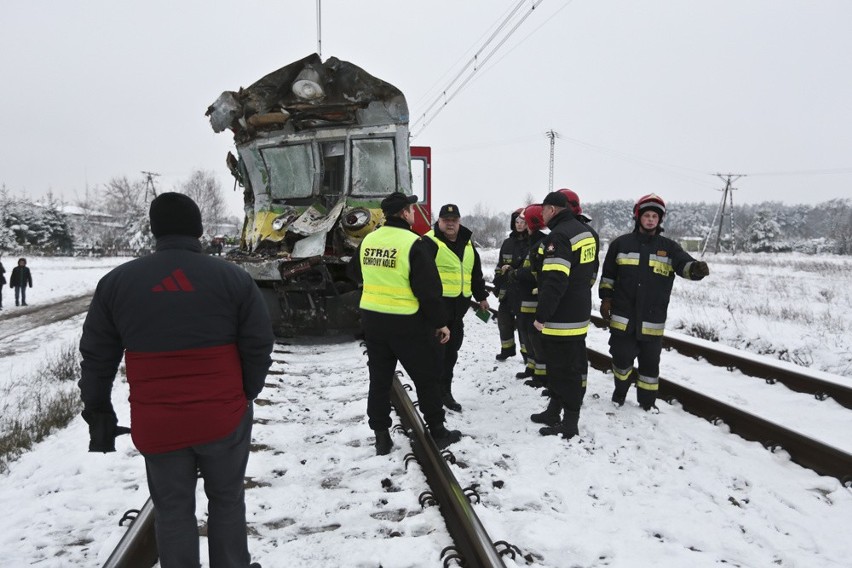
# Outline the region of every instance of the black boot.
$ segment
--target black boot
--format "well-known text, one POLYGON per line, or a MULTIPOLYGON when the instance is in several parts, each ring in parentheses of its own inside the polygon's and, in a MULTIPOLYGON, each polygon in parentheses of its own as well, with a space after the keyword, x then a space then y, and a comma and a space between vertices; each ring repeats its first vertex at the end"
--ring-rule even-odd
POLYGON ((525 368, 524 371, 518 373, 514 376, 518 379, 523 379, 534 376, 533 375, 533 370, 530 368, 525 368))
POLYGON ((547 426, 540 429, 539 433, 544 436, 561 435, 564 439, 568 440, 578 435, 578 431, 579 411, 570 411, 566 409, 565 411, 565 415, 562 421, 553 426, 547 426))
POLYGON ((501 349, 500 353, 494 358, 499 361, 504 361, 510 357, 514 357, 516 354, 516 350, 514 347, 509 349, 501 349))
POLYGON ((552 397, 549 402, 547 408, 543 412, 530 415, 531 421, 535 423, 544 424, 551 426, 555 425, 561 421, 561 416, 562 404, 554 397, 552 397))
POLYGON ((524 381, 524 385, 529 386, 533 388, 542 388, 546 386, 546 383, 539 378, 533 378, 528 380, 524 381))
POLYGON ((439 449, 443 449, 452 444, 458 442, 461 438, 461 432, 457 430, 449 430, 443 425, 437 428, 430 428, 430 433, 435 443, 439 449))
POLYGON ((451 393, 446 393, 442 398, 442 404, 447 408, 454 411, 458 412, 462 412, 462 406, 456 401, 451 393))
POLYGON ((393 446, 391 436, 388 430, 376 430, 375 432, 376 442, 375 440, 376 455, 385 455, 389 454, 393 446))
POLYGON ((624 405, 626 400, 626 393, 621 393, 616 390, 613 393, 611 398, 613 403, 620 407, 624 405))

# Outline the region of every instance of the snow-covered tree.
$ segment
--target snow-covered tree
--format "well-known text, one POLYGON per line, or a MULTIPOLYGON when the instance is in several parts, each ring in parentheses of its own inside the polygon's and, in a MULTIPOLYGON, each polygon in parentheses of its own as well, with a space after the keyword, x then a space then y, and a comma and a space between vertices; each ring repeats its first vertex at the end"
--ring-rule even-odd
POLYGON ((782 233, 780 226, 776 220, 774 213, 765 209, 757 211, 757 212, 747 229, 748 249, 754 252, 769 252, 779 250, 781 244, 779 241, 782 233))
POLYGON ((202 217, 202 224, 208 233, 214 230, 215 226, 225 221, 227 216, 226 207, 220 183, 211 172, 196 170, 191 175, 189 179, 180 185, 178 191, 192 198, 199 207, 202 217))

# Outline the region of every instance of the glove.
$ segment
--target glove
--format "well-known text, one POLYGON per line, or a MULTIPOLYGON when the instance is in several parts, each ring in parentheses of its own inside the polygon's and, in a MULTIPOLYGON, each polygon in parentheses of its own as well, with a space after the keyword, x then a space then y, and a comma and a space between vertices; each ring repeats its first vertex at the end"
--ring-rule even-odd
POLYGON ((611 298, 605 298, 601 300, 600 311, 602 318, 607 322, 609 322, 611 315, 611 305, 612 301, 611 298))
POLYGON ((697 261, 690 267, 690 275, 691 279, 699 280, 708 275, 709 275, 709 268, 706 262, 702 261, 697 261))
POLYGON ((120 435, 130 433, 130 429, 117 424, 117 418, 114 411, 93 411, 84 409, 82 416, 89 426, 89 433, 90 439, 89 448, 89 452, 101 452, 106 453, 115 451, 115 438, 120 435))

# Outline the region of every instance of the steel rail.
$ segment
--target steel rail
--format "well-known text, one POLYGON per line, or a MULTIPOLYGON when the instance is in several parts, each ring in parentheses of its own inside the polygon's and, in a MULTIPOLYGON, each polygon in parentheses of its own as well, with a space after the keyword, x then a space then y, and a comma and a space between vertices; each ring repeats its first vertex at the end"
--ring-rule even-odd
MULTIPOLYGON (((745 439, 758 442, 772 451, 781 448, 788 452, 793 461, 820 474, 838 478, 847 487, 852 481, 852 456, 844 451, 789 429, 782 425, 760 417, 673 382, 660 377, 659 382, 659 397, 668 401, 676 400, 688 412, 705 418, 715 423, 721 421, 728 425, 732 432, 745 439)), ((590 364, 599 370, 606 371, 611 369, 611 358, 606 354, 587 348, 590 364)))
POLYGON ((138 513, 112 553, 102 568, 150 568, 158 563, 158 558, 154 528, 154 509, 152 500, 149 496, 142 509, 138 513))
MULTIPOLYGON (((748 356, 732 353, 714 346, 664 335, 662 339, 663 346, 668 349, 673 349, 684 355, 696 358, 701 357, 711 364, 731 369, 736 368, 746 375, 761 378, 771 383, 780 382, 793 391, 811 394, 821 400, 830 397, 843 406, 852 409, 852 380, 849 386, 821 379, 810 375, 805 371, 799 371, 774 364, 770 361, 760 361, 748 356)), ((602 328, 607 327, 601 317, 593 315, 591 319, 596 326, 602 328)))
POLYGON ((432 438, 427 432, 424 423, 399 379, 394 378, 391 394, 391 401, 396 409, 404 426, 412 435, 412 446, 432 490, 438 502, 449 532, 463 558, 462 565, 468 568, 506 568, 501 557, 476 514, 470 502, 432 438))

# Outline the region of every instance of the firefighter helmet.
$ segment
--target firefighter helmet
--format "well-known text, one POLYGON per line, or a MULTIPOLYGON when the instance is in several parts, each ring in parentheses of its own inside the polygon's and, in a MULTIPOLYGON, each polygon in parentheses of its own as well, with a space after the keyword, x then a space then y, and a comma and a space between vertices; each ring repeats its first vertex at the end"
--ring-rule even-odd
POLYGON ((661 223, 666 211, 666 204, 662 197, 656 194, 652 193, 641 197, 635 202, 633 212, 633 217, 638 220, 641 215, 645 210, 652 209, 656 211, 659 215, 661 223))
POLYGON ((578 215, 582 213, 582 209, 580 203, 580 198, 574 191, 567 188, 557 190, 561 193, 566 197, 569 206, 572 210, 575 215, 578 215))
POLYGON ((523 215, 526 225, 533 231, 543 230, 546 226, 542 215, 542 206, 539 204, 528 205, 524 210, 523 215))

